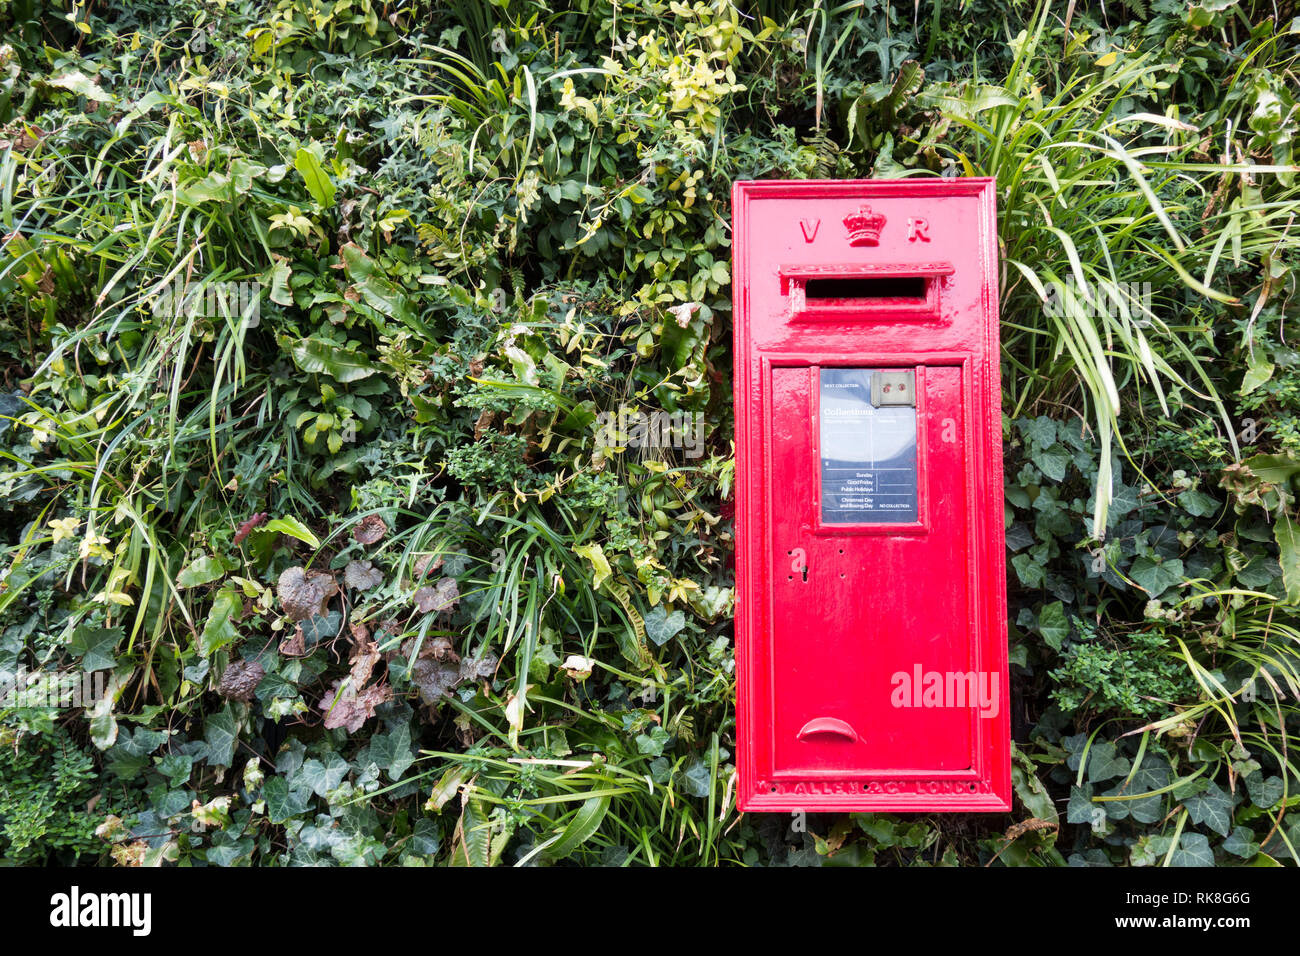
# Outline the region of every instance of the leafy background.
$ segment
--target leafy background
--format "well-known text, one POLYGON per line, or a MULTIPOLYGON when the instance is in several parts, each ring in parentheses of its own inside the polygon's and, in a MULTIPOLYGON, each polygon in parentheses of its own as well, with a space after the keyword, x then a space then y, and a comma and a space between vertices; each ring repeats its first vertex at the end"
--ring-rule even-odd
POLYGON ((1291 4, 1142 2, 731 3, 339 0, 0 1, 0 487, 4 495, 0 678, 103 673, 110 693, 89 707, 0 709, 0 852, 7 863, 180 864, 1286 865, 1294 862, 1300 572, 1300 357, 1288 341, 1295 283, 1295 33, 1291 4), (995 175, 1000 212, 1016 809, 1008 816, 738 815, 734 807, 733 532, 728 188, 733 179, 995 175), (704 454, 598 443, 598 415, 623 410, 701 413, 704 454), (186 298, 221 283, 258 283, 254 303, 199 311, 186 298))

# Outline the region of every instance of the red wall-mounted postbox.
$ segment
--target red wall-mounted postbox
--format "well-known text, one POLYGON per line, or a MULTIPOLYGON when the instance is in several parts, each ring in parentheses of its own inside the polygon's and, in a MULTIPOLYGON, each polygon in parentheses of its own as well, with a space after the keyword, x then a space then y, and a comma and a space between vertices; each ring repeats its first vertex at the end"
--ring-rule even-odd
POLYGON ((733 273, 736 442, 738 799, 741 810, 1006 811, 1011 804, 994 181, 970 180, 736 182, 733 192, 733 273))

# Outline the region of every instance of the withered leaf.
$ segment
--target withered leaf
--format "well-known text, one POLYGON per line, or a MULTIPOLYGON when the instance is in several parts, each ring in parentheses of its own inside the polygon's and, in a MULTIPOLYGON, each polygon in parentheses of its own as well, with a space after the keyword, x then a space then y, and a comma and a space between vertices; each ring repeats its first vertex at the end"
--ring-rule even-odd
POLYGON ((345 583, 350 587, 360 590, 366 590, 382 583, 383 579, 382 572, 374 568, 372 562, 353 560, 347 564, 344 574, 345 583))
POLYGON ((439 661, 446 661, 459 662, 460 658, 449 639, 443 636, 438 636, 431 638, 420 656, 428 656, 439 661))
POLYGON ((425 704, 434 705, 445 695, 461 683, 460 670, 457 664, 447 661, 439 661, 429 658, 420 658, 412 665, 410 679, 417 688, 421 699, 425 704))
POLYGON ((306 654, 306 646, 305 637, 301 625, 297 625, 292 636, 285 639, 279 645, 280 654, 291 657, 298 657, 306 654))
POLYGON ((236 660, 227 667, 218 684, 218 693, 229 700, 251 701, 256 687, 265 674, 264 668, 256 661, 250 662, 242 660, 236 660))
POLYGON ((461 672, 465 680, 485 679, 493 677, 497 669, 499 660, 496 655, 488 653, 464 658, 461 662, 461 672))
POLYGON ((414 577, 416 582, 422 581, 426 576, 439 570, 444 564, 442 555, 425 554, 418 557, 414 565, 414 577))
POLYGON ((392 698, 391 688, 386 682, 366 687, 372 676, 373 670, 381 656, 376 642, 362 642, 353 652, 349 676, 334 682, 331 693, 320 702, 320 708, 326 715, 323 723, 326 729, 346 728, 349 733, 355 732, 369 719, 375 715, 375 708, 392 698))
POLYGON ((333 683, 331 693, 320 702, 320 708, 325 714, 323 724, 326 729, 346 728, 350 734, 359 730, 367 720, 375 716, 375 708, 391 699, 391 689, 387 683, 368 687, 357 693, 350 684, 344 687, 345 680, 341 679, 333 683))
POLYGON ((439 659, 433 656, 426 657, 424 651, 411 667, 411 680, 416 686, 423 703, 433 706, 445 695, 467 681, 491 677, 496 671, 498 659, 495 655, 487 654, 458 659, 453 652, 445 659, 439 659))
POLYGON ((454 610, 459 601, 459 591, 457 582, 455 578, 448 576, 440 579, 436 585, 423 587, 415 592, 414 601, 418 609, 424 613, 450 611, 454 610))
POLYGON ((363 518, 354 529, 353 535, 356 541, 363 545, 372 545, 382 540, 388 530, 384 521, 378 515, 372 514, 363 518))
POLYGON ((354 686, 360 687, 366 684, 370 679, 373 669, 380 659, 380 655, 377 644, 373 642, 363 642, 352 653, 350 674, 354 686))
POLYGON ((296 622, 327 613, 327 601, 339 591, 334 575, 318 570, 306 571, 301 567, 291 567, 282 572, 277 582, 277 595, 286 614, 296 622))

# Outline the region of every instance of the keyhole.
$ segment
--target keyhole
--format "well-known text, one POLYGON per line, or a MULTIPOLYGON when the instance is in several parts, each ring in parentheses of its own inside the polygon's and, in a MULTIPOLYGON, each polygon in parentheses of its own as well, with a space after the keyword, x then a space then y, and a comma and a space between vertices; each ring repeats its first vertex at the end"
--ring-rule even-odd
POLYGON ((806 565, 803 568, 801 573, 803 582, 806 583, 808 579, 808 569, 806 565))

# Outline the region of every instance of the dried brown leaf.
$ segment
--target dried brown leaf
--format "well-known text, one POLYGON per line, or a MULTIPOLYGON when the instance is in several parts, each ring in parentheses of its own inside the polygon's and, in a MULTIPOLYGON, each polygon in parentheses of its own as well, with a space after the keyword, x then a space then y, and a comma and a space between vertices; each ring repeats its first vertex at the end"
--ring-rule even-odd
POLYGON ((292 636, 287 638, 280 643, 279 647, 280 653, 286 656, 293 657, 303 656, 306 652, 305 643, 305 637, 301 625, 297 625, 292 636))
POLYGON ((422 656, 427 656, 439 661, 446 661, 459 662, 460 658, 449 639, 443 636, 436 636, 429 640, 422 652, 422 656))
POLYGON ((349 733, 357 731, 369 719, 375 715, 375 708, 392 698, 391 688, 386 682, 368 686, 374 668, 382 657, 375 642, 363 642, 353 650, 349 677, 334 682, 331 694, 321 701, 320 708, 326 715, 323 723, 326 729, 346 728, 349 733))
POLYGON ((318 570, 306 571, 301 567, 291 567, 282 572, 277 583, 277 595, 286 614, 296 622, 327 613, 327 605, 330 598, 339 592, 338 584, 332 574, 318 570))
POLYGON ((369 546, 378 543, 387 533, 387 525, 378 515, 372 514, 362 519, 354 529, 353 536, 358 543, 369 546))
POLYGON ((346 728, 350 734, 359 730, 367 720, 375 716, 375 708, 391 699, 391 689, 388 684, 373 685, 358 692, 344 678, 333 683, 331 694, 321 701, 320 708, 325 714, 323 724, 326 729, 346 728))
POLYGON ((358 590, 366 590, 377 586, 383 582, 383 573, 374 568, 372 562, 354 560, 349 562, 345 568, 344 580, 347 585, 358 590))
POLYGON ((436 612, 449 612, 455 609, 459 601, 459 593, 458 584, 455 578, 448 576, 440 579, 436 585, 429 587, 422 587, 415 592, 414 601, 418 609, 423 613, 436 612))
POLYGON ((265 675, 264 669, 257 661, 249 662, 241 659, 231 662, 222 675, 217 688, 219 694, 228 699, 249 702, 253 697, 255 688, 265 675))
POLYGON ((458 658, 453 650, 448 657, 440 659, 431 654, 427 657, 422 649, 420 656, 411 667, 411 680, 416 686, 423 703, 433 706, 445 695, 467 681, 489 677, 494 674, 498 663, 498 657, 489 654, 478 657, 458 658))
POLYGON ((414 564, 414 578, 417 583, 423 580, 426 576, 439 570, 443 565, 443 559, 441 555, 426 554, 419 557, 414 564))

